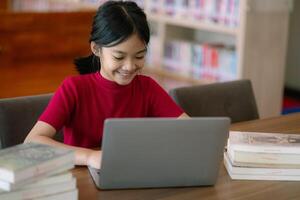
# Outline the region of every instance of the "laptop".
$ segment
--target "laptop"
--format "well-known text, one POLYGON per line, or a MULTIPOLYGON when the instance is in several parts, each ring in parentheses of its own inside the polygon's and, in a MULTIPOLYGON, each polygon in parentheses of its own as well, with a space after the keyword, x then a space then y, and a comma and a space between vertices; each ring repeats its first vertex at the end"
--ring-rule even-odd
POLYGON ((104 134, 102 144, 102 161, 100 170, 89 167, 89 171, 96 186, 100 189, 118 189, 141 188, 174 187, 207 186, 215 184, 218 176, 219 168, 222 159, 225 143, 228 138, 230 119, 226 117, 200 117, 183 119, 171 118, 138 118, 106 119, 104 123, 104 134))

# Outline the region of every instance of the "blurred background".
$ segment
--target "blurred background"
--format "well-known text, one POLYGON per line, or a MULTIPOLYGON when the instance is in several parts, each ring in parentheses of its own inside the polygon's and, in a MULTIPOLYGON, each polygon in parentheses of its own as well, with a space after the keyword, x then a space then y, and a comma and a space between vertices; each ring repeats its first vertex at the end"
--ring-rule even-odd
MULTIPOLYGON (((250 79, 253 87, 261 118, 294 112, 300 112, 300 28, 299 24, 300 14, 300 1, 284 0, 138 0, 137 2, 146 12, 151 28, 151 40, 149 45, 146 66, 143 73, 151 76, 159 82, 167 91, 172 88, 198 84, 204 84, 241 79, 250 79)), ((96 10, 105 1, 101 0, 0 0, 0 98, 5 98, 54 92, 65 77, 77 74, 73 64, 74 58, 91 54, 88 41, 92 20, 96 10)))

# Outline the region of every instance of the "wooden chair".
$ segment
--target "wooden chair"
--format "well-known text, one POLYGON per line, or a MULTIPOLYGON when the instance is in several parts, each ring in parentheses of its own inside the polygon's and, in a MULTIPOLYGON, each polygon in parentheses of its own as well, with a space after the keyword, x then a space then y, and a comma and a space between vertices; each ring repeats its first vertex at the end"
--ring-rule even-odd
MULTIPOLYGON (((22 143, 36 122, 39 117, 46 107, 49 101, 53 94, 45 94, 43 95, 27 96, 21 97, 0 99, 0 149, 12 146, 18 144, 22 143)), ((55 139, 59 141, 63 141, 63 137, 62 133, 60 133, 55 135, 55 139)))
POLYGON ((235 80, 237 81, 223 82, 210 84, 200 85, 188 87, 176 88, 169 91, 170 96, 174 99, 177 104, 191 117, 210 116, 226 116, 230 117, 232 123, 256 119, 260 118, 259 116, 255 99, 250 80, 235 80))

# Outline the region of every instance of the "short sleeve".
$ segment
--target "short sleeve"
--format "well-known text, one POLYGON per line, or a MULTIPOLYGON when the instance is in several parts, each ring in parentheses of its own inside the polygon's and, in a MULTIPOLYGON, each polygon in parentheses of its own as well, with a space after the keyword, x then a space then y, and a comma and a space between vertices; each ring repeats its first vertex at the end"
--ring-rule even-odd
POLYGON ((149 114, 150 112, 150 117, 178 117, 183 114, 183 110, 178 106, 168 94, 157 82, 150 78, 149 79, 149 83, 150 103, 150 109, 149 114))
POLYGON ((50 101, 48 105, 42 114, 39 118, 39 121, 42 121, 47 123, 51 125, 58 131, 62 129, 64 125, 66 125, 71 119, 71 114, 74 110, 75 108, 76 96, 76 89, 75 84, 72 84, 72 82, 70 78, 66 78, 56 91, 50 101))

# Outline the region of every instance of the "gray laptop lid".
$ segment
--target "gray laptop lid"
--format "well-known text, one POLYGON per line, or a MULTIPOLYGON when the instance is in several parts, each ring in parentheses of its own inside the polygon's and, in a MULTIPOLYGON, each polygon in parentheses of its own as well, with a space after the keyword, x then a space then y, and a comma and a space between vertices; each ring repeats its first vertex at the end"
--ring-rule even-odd
POLYGON ((100 172, 100 177, 93 177, 96 185, 102 189, 137 188, 170 187, 183 187, 188 186, 211 185, 215 184, 218 174, 219 168, 223 153, 225 142, 228 136, 230 122, 229 118, 223 117, 213 117, 211 118, 192 118, 186 119, 164 118, 142 118, 120 119, 109 119, 105 120, 104 131, 104 136, 102 144, 102 164, 100 172))

